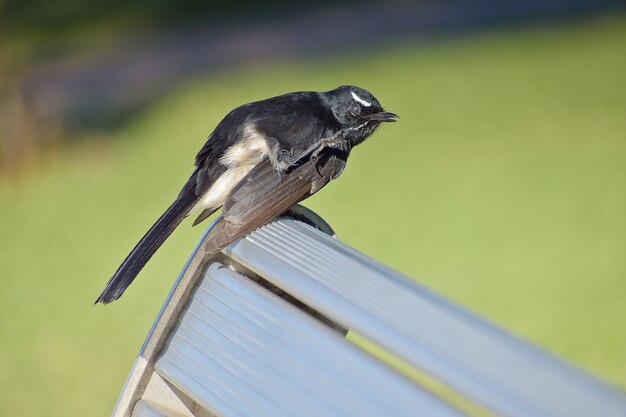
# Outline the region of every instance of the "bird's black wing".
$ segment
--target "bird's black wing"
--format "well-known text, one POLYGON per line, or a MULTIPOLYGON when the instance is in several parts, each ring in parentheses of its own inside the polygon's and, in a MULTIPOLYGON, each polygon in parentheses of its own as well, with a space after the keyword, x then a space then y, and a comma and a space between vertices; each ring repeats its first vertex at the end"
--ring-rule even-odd
POLYGON ((324 149, 316 159, 310 159, 282 174, 277 172, 268 159, 264 159, 247 174, 230 193, 223 207, 223 217, 216 223, 207 237, 205 244, 205 250, 211 253, 217 252, 230 244, 283 213, 298 202, 303 200, 316 192, 333 179, 340 175, 346 162, 349 153, 333 149, 324 149))

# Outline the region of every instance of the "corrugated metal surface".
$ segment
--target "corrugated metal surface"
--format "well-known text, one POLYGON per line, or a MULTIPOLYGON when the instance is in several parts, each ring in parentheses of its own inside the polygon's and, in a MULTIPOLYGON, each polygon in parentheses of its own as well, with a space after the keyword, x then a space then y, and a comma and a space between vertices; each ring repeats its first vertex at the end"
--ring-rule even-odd
POLYGON ((182 316, 155 367, 157 372, 203 407, 219 415, 236 416, 332 416, 349 415, 362 416, 461 416, 456 410, 452 409, 346 341, 342 337, 268 291, 218 263, 213 263, 208 269, 191 303, 182 316))
MULTIPOLYGON (((557 358, 505 332, 342 243, 308 226, 290 219, 283 219, 266 225, 224 251, 227 256, 345 326, 356 331, 452 386, 501 415, 510 417, 601 416, 626 416, 626 400, 623 393, 574 368, 557 358)), ((272 416, 275 405, 259 400, 259 411, 272 416)), ((358 413, 348 406, 351 415, 359 415, 362 409, 368 410, 367 397, 363 397, 358 413)), ((252 329, 238 329, 237 340, 244 339, 252 329)), ((242 400, 251 401, 251 397, 241 392, 242 400)), ((341 391, 342 387, 330 384, 328 388, 341 391)), ((224 334, 236 330, 229 327, 224 334)), ((360 401, 348 401, 351 406, 360 401)), ((275 383, 268 377, 267 384, 275 383)), ((252 340, 249 348, 255 350, 252 340)))

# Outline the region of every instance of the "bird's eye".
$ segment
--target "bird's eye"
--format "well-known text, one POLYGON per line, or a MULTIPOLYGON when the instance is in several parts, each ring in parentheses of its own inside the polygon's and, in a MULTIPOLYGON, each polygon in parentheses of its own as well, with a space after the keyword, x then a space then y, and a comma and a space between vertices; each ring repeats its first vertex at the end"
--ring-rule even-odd
POLYGON ((360 115, 361 113, 361 108, 359 104, 357 103, 353 103, 350 109, 350 114, 355 117, 360 115))

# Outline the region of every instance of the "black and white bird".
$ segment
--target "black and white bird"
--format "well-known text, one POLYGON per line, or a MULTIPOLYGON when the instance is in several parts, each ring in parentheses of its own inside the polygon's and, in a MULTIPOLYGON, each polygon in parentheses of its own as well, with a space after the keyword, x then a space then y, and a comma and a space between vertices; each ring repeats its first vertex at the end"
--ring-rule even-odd
POLYGON ((395 121, 398 117, 395 113, 385 112, 376 98, 366 90, 353 86, 342 86, 327 92, 295 92, 243 105, 231 111, 216 127, 196 157, 194 171, 173 203, 148 231, 122 263, 95 302, 109 303, 119 298, 152 256, 186 216, 196 215, 195 226, 223 206, 223 217, 213 228, 207 239, 205 249, 210 252, 216 252, 288 210, 292 206, 313 194, 342 173, 351 149, 369 137, 381 123, 395 121))

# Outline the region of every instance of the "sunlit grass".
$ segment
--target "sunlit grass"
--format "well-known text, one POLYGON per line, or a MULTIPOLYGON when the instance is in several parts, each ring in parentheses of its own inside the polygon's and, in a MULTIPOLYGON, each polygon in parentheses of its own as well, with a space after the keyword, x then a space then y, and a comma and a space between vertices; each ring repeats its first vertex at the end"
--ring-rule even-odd
POLYGON ((355 150, 343 176, 307 202, 335 228, 342 240, 440 292, 616 384, 626 387, 626 279, 626 65, 626 24, 617 17, 566 28, 484 34, 425 45, 410 43, 384 51, 305 62, 260 63, 239 71, 190 82, 116 133, 113 141, 66 153, 16 187, 0 188, 0 370, 0 415, 86 416, 109 413, 143 339, 166 294, 202 231, 186 222, 161 249, 120 302, 107 307, 91 306, 103 285, 133 245, 171 201, 191 171, 193 157, 213 127, 228 110, 242 103, 298 89, 326 90, 347 82, 370 89, 389 110, 400 114, 401 122, 381 128, 373 138, 355 150))

